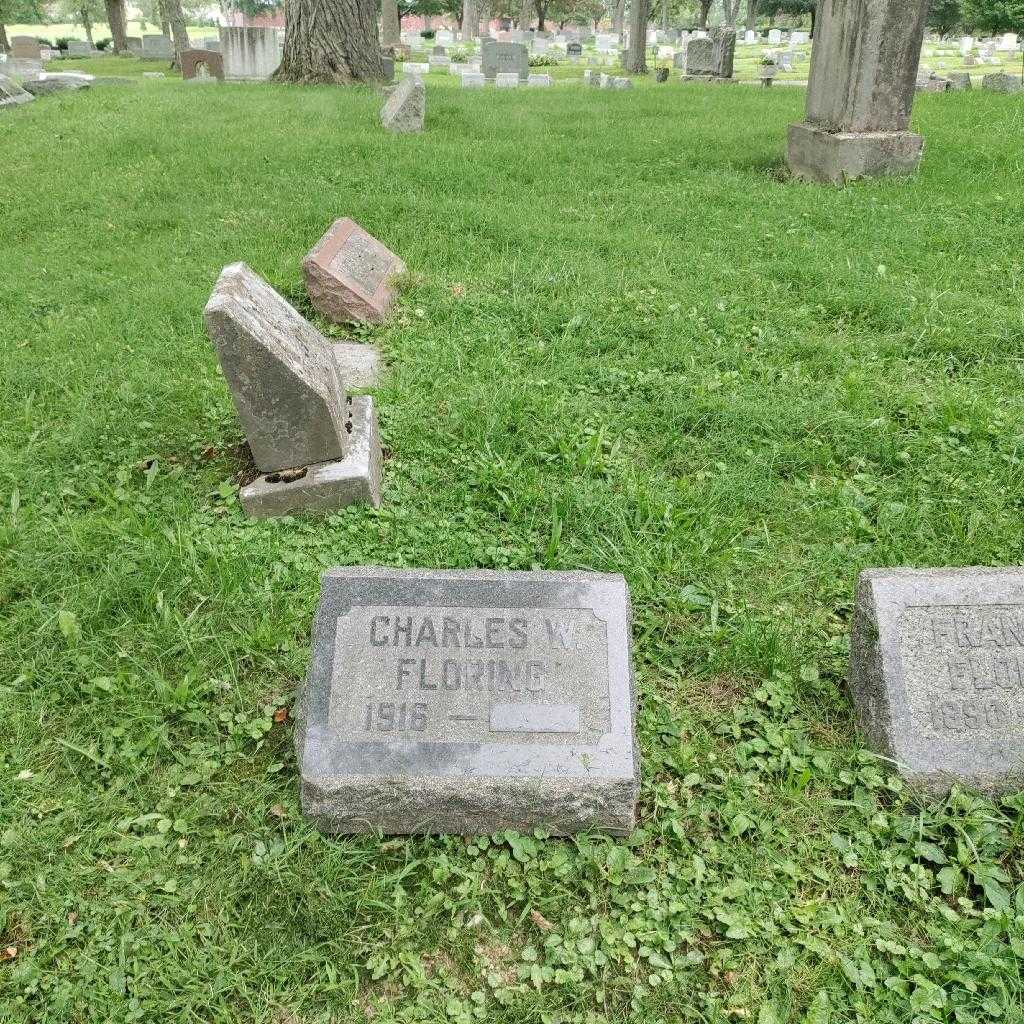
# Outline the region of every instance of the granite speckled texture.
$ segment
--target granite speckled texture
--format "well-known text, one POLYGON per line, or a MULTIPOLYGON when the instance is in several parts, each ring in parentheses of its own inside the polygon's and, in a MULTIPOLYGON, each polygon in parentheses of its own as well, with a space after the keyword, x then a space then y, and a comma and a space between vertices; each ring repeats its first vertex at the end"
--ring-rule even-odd
POLYGON ((628 589, 621 576, 587 573, 399 570, 354 566, 325 572, 314 629, 311 665, 297 709, 296 738, 303 810, 328 832, 440 833, 479 834, 510 828, 525 832, 541 826, 559 835, 594 829, 627 835, 633 828, 638 782, 628 589))
POLYGON ((861 729, 871 749, 891 760, 896 770, 914 786, 931 794, 944 794, 954 782, 993 794, 1024 788, 1024 568, 969 568, 924 570, 890 569, 865 571, 858 580, 849 685, 861 729))

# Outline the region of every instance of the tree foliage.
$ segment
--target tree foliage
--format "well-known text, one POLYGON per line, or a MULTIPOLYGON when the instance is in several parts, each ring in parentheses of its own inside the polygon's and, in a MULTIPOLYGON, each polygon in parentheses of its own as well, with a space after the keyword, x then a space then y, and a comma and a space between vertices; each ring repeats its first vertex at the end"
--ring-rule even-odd
POLYGON ((995 34, 1024 32, 1024 0, 960 0, 960 5, 963 23, 972 32, 995 34))

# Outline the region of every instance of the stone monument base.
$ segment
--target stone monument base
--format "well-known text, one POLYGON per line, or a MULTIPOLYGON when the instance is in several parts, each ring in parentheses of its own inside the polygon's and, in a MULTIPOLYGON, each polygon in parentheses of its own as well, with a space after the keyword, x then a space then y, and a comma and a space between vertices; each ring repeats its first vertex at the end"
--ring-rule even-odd
POLYGON ((685 82, 694 82, 712 84, 738 84, 738 79, 732 77, 726 78, 721 76, 711 75, 689 74, 684 73, 680 77, 680 81, 685 82))
POLYGON ((382 454, 373 399, 368 396, 355 396, 349 399, 349 428, 347 453, 341 460, 313 465, 295 470, 264 474, 240 489, 240 501, 246 513, 254 518, 267 518, 311 510, 328 510, 358 503, 369 503, 376 507, 380 505, 381 470, 382 454))
POLYGON ((923 150, 923 136, 908 132, 833 133, 806 122, 790 125, 788 132, 788 164, 794 177, 811 182, 841 184, 850 180, 867 177, 908 176, 917 173, 923 150))

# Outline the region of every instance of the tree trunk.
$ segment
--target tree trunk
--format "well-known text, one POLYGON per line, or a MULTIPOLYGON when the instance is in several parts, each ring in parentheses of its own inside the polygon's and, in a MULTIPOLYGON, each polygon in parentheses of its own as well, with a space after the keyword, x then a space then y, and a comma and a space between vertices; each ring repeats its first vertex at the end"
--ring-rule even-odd
POLYGON ((669 25, 668 0, 661 0, 660 9, 660 28, 663 32, 667 32, 669 25))
POLYGON ((531 23, 533 14, 533 5, 530 0, 522 0, 518 20, 518 29, 526 31, 531 23))
POLYGON ((186 21, 180 0, 160 0, 161 20, 165 19, 169 27, 174 49, 174 56, 171 67, 180 67, 181 52, 189 48, 189 41, 186 28, 186 21))
POLYGON ((708 26, 708 19, 713 0, 699 0, 700 9, 699 13, 698 28, 702 30, 706 30, 708 26))
POLYGON ((381 0, 382 6, 381 47, 386 50, 392 50, 400 44, 401 38, 400 24, 397 0, 381 0))
POLYGON ((5 25, 0 21, 0 52, 6 53, 10 53, 10 46, 5 25))
POLYGON ((738 18, 740 4, 741 0, 723 0, 723 8, 724 22, 727 27, 735 28, 738 18))
POLYGON ((480 14, 479 21, 480 25, 479 32, 481 37, 489 37, 490 33, 490 25, 492 14, 491 6, 488 0, 483 0, 479 8, 480 14))
POLYGON ((126 17, 124 0, 105 0, 108 23, 111 31, 113 50, 114 54, 122 54, 127 52, 126 33, 126 17))
POLYGON ((621 39, 623 34, 625 19, 625 0, 616 0, 616 3, 613 16, 612 29, 613 34, 617 35, 621 39))
POLYGON ((383 78, 374 0, 289 0, 286 6, 285 46, 281 62, 273 77, 274 81, 306 84, 350 84, 356 82, 379 83, 383 78))
POLYGON ((747 31, 756 31, 757 4, 758 0, 747 0, 746 13, 746 18, 745 27, 747 31))
POLYGON ((630 19, 630 39, 625 69, 634 74, 646 74, 648 70, 646 63, 647 37, 647 26, 650 9, 650 0, 631 0, 630 19))
POLYGON ((478 38, 480 33, 480 18, 476 0, 463 0, 462 15, 462 36, 463 40, 470 40, 478 38))
POLYGON ((91 48, 95 49, 93 37, 93 29, 91 17, 88 8, 82 8, 80 11, 80 16, 87 40, 91 48))

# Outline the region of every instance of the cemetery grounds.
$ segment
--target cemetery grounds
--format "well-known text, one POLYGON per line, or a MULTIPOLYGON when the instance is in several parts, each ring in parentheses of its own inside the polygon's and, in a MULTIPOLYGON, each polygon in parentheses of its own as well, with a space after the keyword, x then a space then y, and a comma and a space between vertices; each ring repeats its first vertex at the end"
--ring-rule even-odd
POLYGON ((430 77, 427 132, 398 138, 380 131, 374 92, 258 86, 186 87, 170 79, 48 97, 4 117, 0 231, 4 427, 0 440, 0 1017, 3 1021, 619 1021, 794 1022, 1021 1021, 1024 998, 1024 797, 987 800, 962 792, 923 806, 858 742, 844 686, 855 574, 870 566, 1022 563, 1021 99, 980 93, 918 96, 913 120, 928 142, 920 177, 835 189, 790 184, 781 169, 785 127, 802 115, 802 90, 643 83, 627 94, 577 88, 476 92, 430 77), (639 827, 628 839, 524 837, 325 838, 300 818, 289 711, 307 662, 320 570, 344 564, 622 571, 632 589, 642 780, 639 827), (220 267, 242 258, 331 336, 305 300, 299 260, 334 218, 350 215, 409 264, 399 311, 387 325, 357 332, 380 347, 390 367, 376 393, 386 451, 384 506, 266 522, 243 517, 236 496, 245 464, 240 426, 200 317, 220 267))

